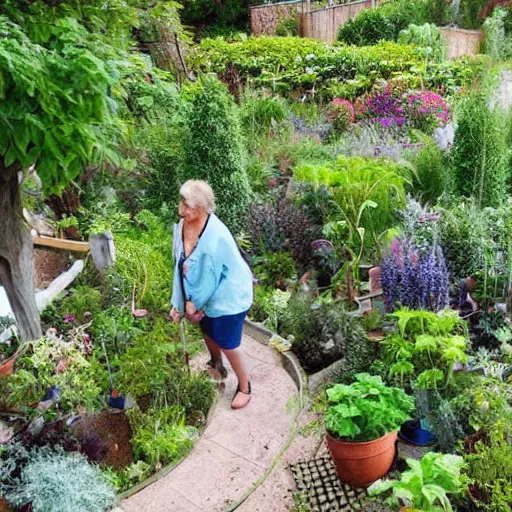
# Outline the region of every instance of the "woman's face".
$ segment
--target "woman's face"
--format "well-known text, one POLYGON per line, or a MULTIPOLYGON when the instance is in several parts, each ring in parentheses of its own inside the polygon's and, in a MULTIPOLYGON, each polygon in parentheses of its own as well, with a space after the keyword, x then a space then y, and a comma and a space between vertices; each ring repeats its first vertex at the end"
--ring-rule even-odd
POLYGON ((193 208, 188 205, 186 200, 181 196, 179 204, 179 215, 185 222, 189 223, 198 220, 201 215, 201 210, 198 208, 193 208))

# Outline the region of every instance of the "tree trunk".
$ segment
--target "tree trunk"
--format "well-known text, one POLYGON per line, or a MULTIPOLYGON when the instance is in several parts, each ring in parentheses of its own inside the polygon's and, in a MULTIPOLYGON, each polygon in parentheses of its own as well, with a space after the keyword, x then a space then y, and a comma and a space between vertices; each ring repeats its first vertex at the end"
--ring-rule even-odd
POLYGON ((18 181, 18 173, 20 169, 17 163, 5 169, 3 161, 0 157, 0 284, 4 287, 16 320, 20 337, 24 341, 40 338, 42 334, 40 319, 35 299, 33 253, 33 244, 30 232, 24 220, 22 211, 21 192, 18 181))

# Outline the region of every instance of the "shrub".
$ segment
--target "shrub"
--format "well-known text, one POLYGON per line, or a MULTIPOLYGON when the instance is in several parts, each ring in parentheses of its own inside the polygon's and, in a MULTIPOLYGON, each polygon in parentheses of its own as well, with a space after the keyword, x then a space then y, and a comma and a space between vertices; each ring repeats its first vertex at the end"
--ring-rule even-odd
POLYGON ((408 28, 403 30, 399 33, 398 40, 399 44, 411 44, 420 48, 422 52, 428 60, 440 61, 443 57, 443 43, 440 30, 436 25, 430 23, 426 23, 423 25, 416 25, 412 24, 408 28))
POLYGON ((202 40, 199 46, 191 51, 189 61, 192 68, 201 72, 214 72, 229 83, 235 81, 237 86, 249 85, 259 88, 264 88, 286 95, 294 91, 302 96, 307 90, 325 100, 342 97, 354 100, 360 95, 370 91, 378 80, 388 80, 397 76, 411 88, 425 87, 436 90, 441 89, 448 93, 455 93, 463 86, 468 85, 483 72, 487 58, 479 57, 468 57, 446 62, 425 62, 425 56, 413 46, 386 42, 373 46, 349 47, 336 45, 330 46, 322 42, 304 38, 260 36, 248 38, 242 41, 230 42, 210 39, 202 40))
POLYGON ((474 196, 478 207, 491 206, 497 207, 503 204, 507 195, 508 166, 509 150, 507 146, 507 135, 504 123, 504 117, 502 113, 489 107, 487 96, 479 90, 468 95, 463 102, 458 119, 452 154, 452 160, 457 187, 459 192, 467 197, 474 196))
POLYGON ((236 106, 224 85, 212 76, 205 76, 200 82, 189 89, 190 103, 186 122, 187 132, 184 143, 185 167, 183 179, 202 179, 209 182, 216 195, 218 215, 233 233, 237 233, 243 229, 246 219, 250 190, 244 167, 244 158, 239 120, 236 106))
POLYGON ((37 512, 102 512, 115 504, 115 492, 105 483, 99 468, 89 464, 84 456, 77 453, 67 454, 60 450, 54 450, 47 447, 32 450, 28 456, 26 463, 21 469, 21 474, 14 489, 2 493, 11 505, 20 509, 30 504, 30 510, 37 512))
POLYGON ((304 208, 289 199, 284 199, 274 202, 259 204, 252 204, 249 208, 249 230, 254 244, 256 255, 274 251, 290 250, 292 255, 294 264, 302 270, 309 264, 311 255, 311 244, 312 240, 311 223, 305 213, 304 208))
POLYGON ((245 97, 241 105, 241 111, 240 111, 243 130, 246 137, 251 138, 255 135, 259 136, 263 134, 268 134, 271 128, 274 128, 285 120, 287 112, 286 107, 282 99, 274 96, 260 96, 253 94, 245 97))
POLYGON ((99 291, 88 286, 78 286, 70 290, 71 294, 62 301, 61 306, 62 313, 66 315, 72 315, 80 322, 84 317, 85 313, 91 313, 93 316, 101 310, 101 295, 99 291))
POLYGON ((374 9, 366 9, 360 12, 354 19, 350 20, 339 29, 338 40, 348 44, 352 44, 360 46, 375 44, 383 40, 392 41, 396 41, 401 31, 405 29, 412 24, 420 25, 427 21, 424 11, 424 2, 420 0, 409 2, 402 0, 389 2, 374 9))
POLYGON ((510 509, 512 501, 512 446, 510 442, 510 432, 506 425, 499 424, 491 430, 490 439, 484 440, 476 444, 474 454, 469 454, 465 456, 468 465, 467 474, 473 483, 470 487, 470 494, 480 507, 491 512, 503 512, 510 509))
POLYGON ((275 32, 277 36, 298 36, 298 24, 297 15, 289 17, 280 19, 276 27, 276 31, 275 32))
POLYGON ((413 190, 415 196, 421 198, 422 202, 426 202, 431 204, 435 204, 437 200, 444 192, 448 190, 450 184, 446 160, 443 153, 434 141, 428 140, 424 146, 423 146, 410 157, 410 160, 415 169, 415 173, 413 179, 413 190))
POLYGON ((330 107, 330 114, 329 116, 335 133, 339 134, 344 133, 355 120, 355 111, 354 106, 351 101, 340 98, 336 98, 332 100, 330 107))
POLYGON ((195 429, 186 426, 184 411, 179 405, 155 410, 151 409, 143 414, 137 409, 130 410, 128 414, 134 433, 132 440, 135 457, 143 459, 158 470, 163 466, 180 459, 190 451, 193 445, 193 437, 196 433, 195 429))
POLYGON ((308 373, 313 373, 322 369, 347 355, 347 345, 351 344, 355 345, 365 343, 365 333, 357 319, 350 315, 339 302, 314 304, 314 298, 307 294, 299 293, 292 296, 288 304, 287 311, 282 320, 281 332, 283 336, 293 336, 293 350, 299 358, 303 366, 308 373))
POLYGON ((400 425, 410 417, 414 407, 414 400, 401 389, 386 386, 380 377, 364 373, 356 375, 356 381, 350 385, 336 384, 327 390, 328 405, 324 420, 325 426, 329 433, 342 440, 347 439, 361 442, 375 440, 390 432, 397 430, 400 425))
POLYGON ((286 252, 275 252, 273 253, 264 253, 262 256, 255 258, 254 275, 265 285, 275 287, 285 290, 288 287, 286 281, 296 277, 296 269, 292 258, 290 254, 286 252))

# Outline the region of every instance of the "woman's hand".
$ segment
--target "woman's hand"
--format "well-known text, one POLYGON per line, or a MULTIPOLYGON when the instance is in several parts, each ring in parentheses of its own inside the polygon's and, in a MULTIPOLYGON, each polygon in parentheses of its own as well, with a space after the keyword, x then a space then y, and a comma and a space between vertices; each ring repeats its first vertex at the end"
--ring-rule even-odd
POLYGON ((191 316, 195 314, 197 311, 197 310, 193 302, 189 301, 187 301, 185 305, 185 313, 187 316, 191 316))
POLYGON ((169 320, 171 320, 175 323, 179 323, 180 319, 181 319, 181 315, 177 309, 173 307, 170 311, 168 316, 169 320))
POLYGON ((197 311, 191 315, 187 314, 186 317, 190 322, 194 323, 198 323, 203 319, 205 315, 203 311, 201 310, 197 311))

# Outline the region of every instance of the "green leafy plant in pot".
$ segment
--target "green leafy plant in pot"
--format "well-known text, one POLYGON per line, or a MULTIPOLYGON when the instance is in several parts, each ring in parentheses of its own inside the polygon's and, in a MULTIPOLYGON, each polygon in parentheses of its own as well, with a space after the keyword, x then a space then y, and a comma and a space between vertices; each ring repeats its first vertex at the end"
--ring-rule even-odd
POLYGON ((405 420, 409 419, 414 407, 414 399, 398 388, 385 386, 380 376, 372 376, 366 373, 355 375, 356 381, 349 385, 337 384, 327 390, 328 407, 324 419, 324 423, 327 431, 326 440, 330 452, 341 480, 356 487, 365 487, 386 474, 392 465, 398 428, 405 420))

